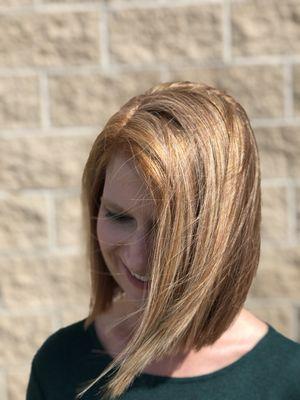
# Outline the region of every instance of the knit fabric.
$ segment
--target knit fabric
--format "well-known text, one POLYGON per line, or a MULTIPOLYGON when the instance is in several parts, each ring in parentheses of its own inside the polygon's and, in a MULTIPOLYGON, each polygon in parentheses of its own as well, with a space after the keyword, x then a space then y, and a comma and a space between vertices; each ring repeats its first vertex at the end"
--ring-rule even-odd
MULTIPOLYGON (((199 376, 182 378, 178 377, 166 377, 144 373, 136 377, 128 389, 119 399, 124 400, 168 400, 172 399, 191 400, 300 400, 300 343, 293 341, 279 332, 272 326, 268 324, 269 330, 251 350, 233 363, 214 372, 199 376)), ((113 359, 105 351, 103 346, 98 338, 93 324, 85 331, 83 326, 85 319, 58 330, 49 336, 34 355, 31 365, 31 370, 26 393, 26 400, 75 400, 76 388, 89 380, 96 378, 113 359)), ((106 381, 106 375, 82 396, 82 400, 101 400, 99 390, 106 381)))

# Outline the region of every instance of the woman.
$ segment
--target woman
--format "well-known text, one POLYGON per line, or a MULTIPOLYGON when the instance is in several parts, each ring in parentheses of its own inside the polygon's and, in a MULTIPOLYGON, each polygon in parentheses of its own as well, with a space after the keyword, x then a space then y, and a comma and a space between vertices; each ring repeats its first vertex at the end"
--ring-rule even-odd
POLYGON ((223 399, 300 399, 300 345, 284 336, 248 311, 243 306, 258 266, 260 251, 261 198, 259 156, 255 138, 245 111, 229 94, 201 83, 185 82, 171 82, 158 85, 131 99, 110 119, 93 144, 82 178, 82 200, 88 259, 92 284, 89 317, 51 334, 34 356, 26 400, 44 399, 88 399, 121 398, 128 399, 223 399))

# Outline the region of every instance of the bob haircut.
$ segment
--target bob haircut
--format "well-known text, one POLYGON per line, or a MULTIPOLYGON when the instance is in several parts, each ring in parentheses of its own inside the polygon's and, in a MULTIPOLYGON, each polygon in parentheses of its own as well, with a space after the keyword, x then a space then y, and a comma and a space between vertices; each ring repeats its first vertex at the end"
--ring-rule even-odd
POLYGON ((121 395, 150 362, 175 354, 180 351, 199 350, 204 346, 211 345, 226 331, 242 308, 258 267, 260 251, 261 197, 259 155, 257 145, 247 114, 241 105, 225 92, 201 83, 186 81, 160 83, 140 95, 133 97, 110 118, 94 142, 83 172, 81 198, 86 237, 86 254, 89 265, 91 282, 90 313, 85 322, 85 330, 94 320, 96 315, 109 308, 119 288, 106 266, 99 247, 96 230, 97 217, 104 185, 106 167, 109 161, 117 151, 124 150, 132 157, 155 202, 157 217, 152 231, 153 243, 149 260, 151 284, 133 336, 125 347, 96 379, 88 381, 88 386, 82 385, 83 391, 77 391, 76 399, 110 371, 116 368, 114 376, 107 384, 101 398, 115 398, 121 395))

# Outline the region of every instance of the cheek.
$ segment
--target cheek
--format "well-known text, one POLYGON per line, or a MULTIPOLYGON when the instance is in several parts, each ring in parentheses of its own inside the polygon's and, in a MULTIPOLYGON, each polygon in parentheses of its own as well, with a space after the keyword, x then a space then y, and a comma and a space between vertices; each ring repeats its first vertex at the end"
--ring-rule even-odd
POLYGON ((128 239, 130 233, 128 229, 124 229, 120 224, 110 221, 104 218, 100 218, 97 222, 97 236, 99 244, 102 249, 107 249, 116 246, 120 243, 122 243, 128 239))
POLYGON ((98 219, 97 226, 97 236, 100 247, 103 249, 110 248, 108 247, 114 246, 116 239, 112 228, 108 222, 104 220, 99 221, 98 219))

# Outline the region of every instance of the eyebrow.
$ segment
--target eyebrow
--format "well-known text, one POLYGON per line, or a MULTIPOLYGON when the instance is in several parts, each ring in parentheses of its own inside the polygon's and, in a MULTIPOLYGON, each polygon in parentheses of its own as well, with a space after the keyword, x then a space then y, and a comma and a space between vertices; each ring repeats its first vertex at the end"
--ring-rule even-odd
POLYGON ((123 213, 125 213, 125 211, 117 204, 116 204, 113 202, 109 200, 102 197, 101 196, 101 201, 105 202, 107 204, 116 209, 116 211, 123 213))

